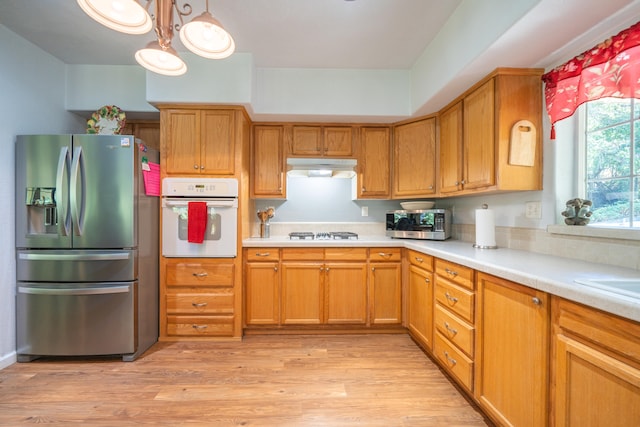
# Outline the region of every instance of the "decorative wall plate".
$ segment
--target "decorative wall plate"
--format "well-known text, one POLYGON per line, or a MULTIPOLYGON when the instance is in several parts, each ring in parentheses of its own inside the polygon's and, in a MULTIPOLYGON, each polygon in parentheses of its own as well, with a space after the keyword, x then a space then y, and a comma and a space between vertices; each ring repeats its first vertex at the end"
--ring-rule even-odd
POLYGON ((120 134, 125 125, 126 120, 126 116, 124 112, 114 105, 102 107, 92 114, 91 118, 87 122, 87 134, 102 134, 109 135, 120 134))

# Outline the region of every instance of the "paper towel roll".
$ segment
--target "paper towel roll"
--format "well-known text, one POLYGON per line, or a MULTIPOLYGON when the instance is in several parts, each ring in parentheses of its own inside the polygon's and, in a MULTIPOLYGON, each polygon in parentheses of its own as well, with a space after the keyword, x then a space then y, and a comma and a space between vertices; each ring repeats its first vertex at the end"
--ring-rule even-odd
POLYGON ((476 241, 474 246, 480 248, 496 248, 495 233, 495 222, 493 210, 484 208, 484 209, 476 209, 476 241))

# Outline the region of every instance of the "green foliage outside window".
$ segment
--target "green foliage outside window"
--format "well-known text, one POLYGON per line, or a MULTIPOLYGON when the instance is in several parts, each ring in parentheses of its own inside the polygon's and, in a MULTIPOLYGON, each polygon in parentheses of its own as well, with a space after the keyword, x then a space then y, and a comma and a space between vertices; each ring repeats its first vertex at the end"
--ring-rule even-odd
POLYGON ((585 165, 586 191, 585 197, 593 202, 593 213, 590 224, 617 226, 640 227, 640 100, 606 98, 596 101, 592 101, 586 104, 586 119, 585 142, 586 161, 585 165))

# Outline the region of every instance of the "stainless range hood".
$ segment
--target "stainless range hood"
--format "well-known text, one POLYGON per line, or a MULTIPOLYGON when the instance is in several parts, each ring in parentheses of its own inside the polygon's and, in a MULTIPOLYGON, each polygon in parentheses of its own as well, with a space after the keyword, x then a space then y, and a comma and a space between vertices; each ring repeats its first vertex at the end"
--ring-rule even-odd
POLYGON ((321 177, 344 178, 353 178, 355 175, 355 168, 357 164, 356 159, 315 158, 287 158, 287 175, 293 177, 321 177))

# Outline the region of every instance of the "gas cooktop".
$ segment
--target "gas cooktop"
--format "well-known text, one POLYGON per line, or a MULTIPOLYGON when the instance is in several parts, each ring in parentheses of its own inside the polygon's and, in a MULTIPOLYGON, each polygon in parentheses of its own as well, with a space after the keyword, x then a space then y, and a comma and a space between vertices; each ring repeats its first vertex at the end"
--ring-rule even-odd
POLYGON ((320 232, 316 233, 310 232, 291 232, 288 237, 292 240, 357 240, 359 236, 355 233, 351 232, 320 232))

